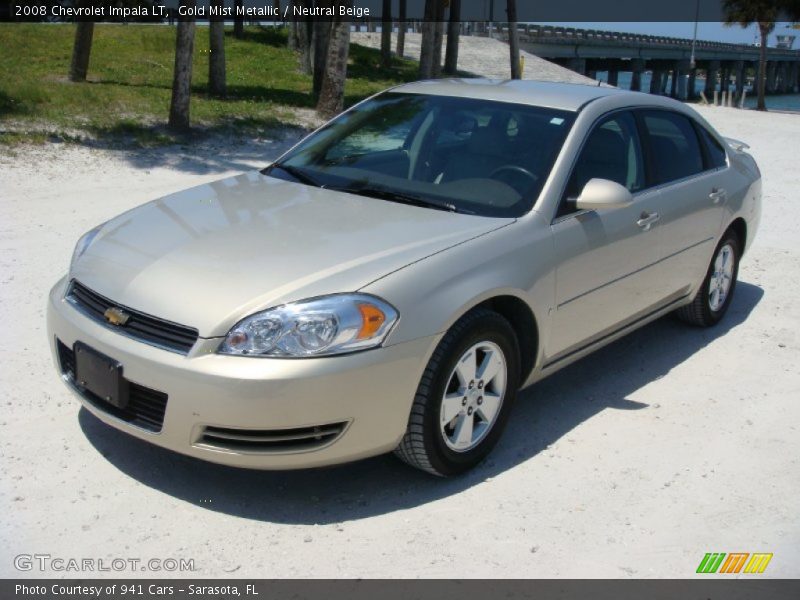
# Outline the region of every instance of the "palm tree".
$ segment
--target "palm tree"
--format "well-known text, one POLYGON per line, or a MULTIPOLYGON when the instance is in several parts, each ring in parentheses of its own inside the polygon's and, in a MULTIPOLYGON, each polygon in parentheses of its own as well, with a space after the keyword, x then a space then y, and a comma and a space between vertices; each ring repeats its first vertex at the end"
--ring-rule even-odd
MULTIPOLYGON (((349 51, 350 33, 350 22, 337 15, 331 25, 323 78, 316 111, 324 118, 331 118, 342 110, 344 102, 344 93, 349 51)), ((348 0, 342 4, 352 7, 352 0, 348 0)))
POLYGON ((757 90, 757 110, 766 111, 765 98, 765 93, 768 37, 774 28, 779 11, 779 1, 773 0, 724 0, 725 24, 731 26, 737 24, 744 28, 756 23, 759 30, 761 41, 760 45, 757 90))
POLYGON ((419 74, 419 79, 431 79, 433 72, 434 40, 436 27, 434 22, 437 11, 437 5, 440 0, 425 0, 424 19, 422 26, 422 35, 420 55, 419 74))
POLYGON ((449 17, 447 35, 447 43, 446 47, 444 72, 450 75, 454 75, 457 70, 458 53, 460 32, 461 22, 460 24, 461 14, 461 0, 450 0, 449 17))
POLYGON ((74 42, 71 64, 69 74, 69 79, 74 82, 82 82, 86 80, 92 44, 94 24, 93 22, 78 22, 74 42))
MULTIPOLYGON (((313 72, 312 63, 313 23, 311 20, 304 19, 297 22, 297 40, 301 72, 310 76, 313 72)), ((297 5, 307 7, 311 0, 296 0, 297 5)))
MULTIPOLYGON (((176 37, 176 47, 171 100, 168 126, 175 130, 187 130, 190 125, 190 100, 192 69, 193 47, 195 28, 195 18, 179 18, 176 37)), ((192 11, 196 7, 196 0, 181 0, 181 5, 192 11)))
POLYGON ((521 79, 520 51, 519 46, 519 35, 517 27, 517 15, 516 0, 507 0, 507 14, 509 34, 510 61, 511 73, 511 79, 521 79))
POLYGON ((437 0, 436 5, 435 20, 435 24, 433 42, 432 71, 432 75, 437 78, 441 76, 442 66, 442 53, 444 33, 445 0, 437 0))
MULTIPOLYGON (((226 94, 226 70, 225 55, 224 32, 224 19, 220 16, 215 16, 210 19, 209 26, 210 45, 209 66, 209 94, 223 98, 226 94)), ((217 7, 221 10, 224 8, 224 0, 212 0, 213 5, 217 7)))
POLYGON ((234 0, 234 37, 241 40, 244 36, 244 15, 238 12, 243 8, 244 4, 243 5, 244 0, 234 0))
POLYGON ((399 26, 397 40, 396 53, 398 57, 402 57, 404 55, 405 35, 406 32, 407 0, 399 0, 399 7, 398 14, 399 26))
POLYGON ((327 54, 328 53, 332 27, 332 23, 323 19, 316 19, 313 21, 312 62, 313 71, 312 78, 313 81, 312 86, 313 95, 318 98, 321 91, 327 62, 327 54))
POLYGON ((381 17, 382 21, 381 42, 381 63, 384 68, 389 68, 391 65, 391 36, 392 28, 391 5, 391 0, 383 0, 382 7, 382 13, 381 17))

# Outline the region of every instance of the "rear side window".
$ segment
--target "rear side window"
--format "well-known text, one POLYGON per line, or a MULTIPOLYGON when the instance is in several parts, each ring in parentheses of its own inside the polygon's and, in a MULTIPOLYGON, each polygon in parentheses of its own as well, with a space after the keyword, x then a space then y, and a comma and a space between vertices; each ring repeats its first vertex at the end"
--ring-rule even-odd
POLYGON ((665 111, 645 111, 643 115, 643 124, 648 135, 653 169, 654 183, 661 184, 685 178, 703 171, 703 157, 698 137, 689 119, 679 114, 665 111))
POLYGON ((697 128, 706 148, 707 152, 708 163, 706 166, 707 169, 714 169, 726 166, 726 153, 724 149, 716 139, 702 126, 698 124, 697 128))

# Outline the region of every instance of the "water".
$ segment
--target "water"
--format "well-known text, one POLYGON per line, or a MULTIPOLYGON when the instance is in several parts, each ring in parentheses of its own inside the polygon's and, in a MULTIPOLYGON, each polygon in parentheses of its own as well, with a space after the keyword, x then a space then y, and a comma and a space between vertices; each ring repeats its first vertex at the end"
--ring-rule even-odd
MULTIPOLYGON (((800 94, 784 94, 780 95, 767 95, 765 101, 768 110, 775 110, 796 112, 800 113, 800 94)), ((618 77, 618 87, 625 89, 629 89, 632 76, 631 72, 619 72, 618 77)), ((750 86, 745 86, 747 93, 745 100, 745 106, 748 108, 755 108, 757 103, 757 99, 754 92, 750 86)), ((641 87, 642 91, 649 91, 651 79, 651 74, 645 71, 642 75, 642 82, 641 87)), ((705 89, 705 80, 702 78, 696 78, 695 83, 695 93, 699 96, 700 92, 705 89)), ((598 72, 597 75, 598 80, 607 81, 607 72, 598 72)), ((665 90, 669 91, 671 88, 671 76, 669 76, 665 90)), ((710 96, 709 101, 714 100, 710 96)), ((735 86, 731 86, 732 91, 735 86)))
MULTIPOLYGON (((800 113, 800 94, 784 94, 780 95, 766 95, 765 100, 766 106, 768 110, 795 112, 800 113)), ((755 108, 757 103, 757 99, 754 95, 746 97, 745 102, 745 106, 749 108, 755 108)))

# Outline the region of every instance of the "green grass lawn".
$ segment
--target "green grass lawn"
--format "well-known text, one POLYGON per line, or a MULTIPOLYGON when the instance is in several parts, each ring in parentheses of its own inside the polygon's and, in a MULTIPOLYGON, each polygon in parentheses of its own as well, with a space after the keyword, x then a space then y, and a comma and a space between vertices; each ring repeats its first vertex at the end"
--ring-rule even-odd
MULTIPOLYGON (((35 141, 54 134, 67 139, 86 133, 101 139, 129 139, 141 144, 163 143, 171 139, 165 129, 170 100, 175 39, 175 26, 96 24, 87 83, 70 83, 67 78, 74 35, 74 25, 0 24, 0 142, 35 141)), ((248 26, 243 40, 234 39, 231 31, 226 31, 227 99, 217 99, 207 95, 209 28, 199 25, 196 30, 191 117, 199 132, 230 131, 251 134, 280 125, 301 123, 296 108, 314 109, 310 77, 299 72, 296 55, 286 48, 286 30, 248 26)), ((378 51, 351 45, 345 104, 349 105, 386 87, 416 78, 417 63, 397 59, 390 69, 381 68, 378 51)))

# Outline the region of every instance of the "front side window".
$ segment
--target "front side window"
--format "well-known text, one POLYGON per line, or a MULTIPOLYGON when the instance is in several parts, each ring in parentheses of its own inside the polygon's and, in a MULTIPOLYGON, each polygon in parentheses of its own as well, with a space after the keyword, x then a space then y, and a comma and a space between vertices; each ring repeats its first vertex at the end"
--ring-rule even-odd
POLYGON ((612 115, 599 123, 590 133, 581 151, 567 185, 559 211, 559 216, 576 211, 575 202, 587 182, 594 178, 607 179, 624 186, 633 193, 643 189, 645 182, 642 154, 634 118, 630 113, 624 112, 612 115))
POLYGON ((355 107, 306 140, 264 172, 275 177, 376 198, 484 216, 517 217, 530 210, 537 198, 574 120, 574 112, 478 99, 388 92, 355 107))
POLYGON ((658 185, 685 178, 703 171, 703 158, 698 138, 693 126, 687 117, 676 113, 665 111, 643 111, 643 122, 649 142, 649 146, 652 156, 654 184, 658 185))

